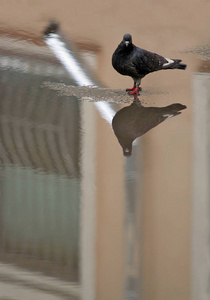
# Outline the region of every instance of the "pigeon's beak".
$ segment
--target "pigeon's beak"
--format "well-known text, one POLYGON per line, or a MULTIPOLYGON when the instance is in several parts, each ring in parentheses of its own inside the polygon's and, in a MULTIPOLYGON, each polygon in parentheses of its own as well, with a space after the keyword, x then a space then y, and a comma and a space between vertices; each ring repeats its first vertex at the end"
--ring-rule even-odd
POLYGON ((129 44, 129 41, 125 41, 126 48, 129 44))

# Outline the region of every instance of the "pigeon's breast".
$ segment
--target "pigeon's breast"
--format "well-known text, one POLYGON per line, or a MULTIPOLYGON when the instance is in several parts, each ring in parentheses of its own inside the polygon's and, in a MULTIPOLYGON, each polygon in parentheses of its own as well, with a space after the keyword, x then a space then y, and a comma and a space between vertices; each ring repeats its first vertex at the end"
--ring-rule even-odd
POLYGON ((134 77, 140 77, 140 75, 137 71, 135 67, 132 62, 131 57, 126 57, 122 55, 122 56, 118 54, 119 55, 115 55, 115 53, 112 58, 112 64, 115 70, 120 73, 120 74, 129 76, 134 77))

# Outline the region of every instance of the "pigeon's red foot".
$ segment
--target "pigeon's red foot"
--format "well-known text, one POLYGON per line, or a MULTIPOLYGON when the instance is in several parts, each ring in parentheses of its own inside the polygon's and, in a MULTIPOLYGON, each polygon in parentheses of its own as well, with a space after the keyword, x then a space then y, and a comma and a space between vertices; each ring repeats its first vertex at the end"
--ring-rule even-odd
POLYGON ((126 91, 129 91, 130 96, 131 95, 137 95, 140 93, 138 92, 142 90, 142 88, 140 87, 135 87, 135 86, 131 89, 126 89, 126 91))

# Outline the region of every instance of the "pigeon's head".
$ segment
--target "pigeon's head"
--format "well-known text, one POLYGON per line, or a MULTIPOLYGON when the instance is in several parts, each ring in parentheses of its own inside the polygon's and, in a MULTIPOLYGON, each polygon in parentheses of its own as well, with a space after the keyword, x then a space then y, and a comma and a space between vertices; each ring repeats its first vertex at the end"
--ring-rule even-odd
POLYGON ((127 46, 132 44, 132 36, 129 34, 125 34, 123 37, 123 41, 126 46, 127 48, 127 46))

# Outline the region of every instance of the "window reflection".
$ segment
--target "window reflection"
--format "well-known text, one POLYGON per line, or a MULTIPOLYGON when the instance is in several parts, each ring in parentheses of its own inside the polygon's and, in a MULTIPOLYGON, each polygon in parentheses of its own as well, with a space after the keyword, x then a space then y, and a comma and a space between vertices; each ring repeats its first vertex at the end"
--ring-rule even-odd
POLYGON ((0 136, 1 158, 1 253, 1 261, 14 263, 29 270, 36 270, 48 275, 58 277, 73 282, 79 282, 79 233, 80 173, 79 153, 80 145, 80 104, 75 97, 67 98, 60 96, 59 101, 53 91, 41 88, 42 82, 47 79, 56 82, 62 80, 69 84, 73 84, 63 68, 36 57, 27 59, 17 55, 6 55, 0 52, 1 97, 0 102, 0 136))

